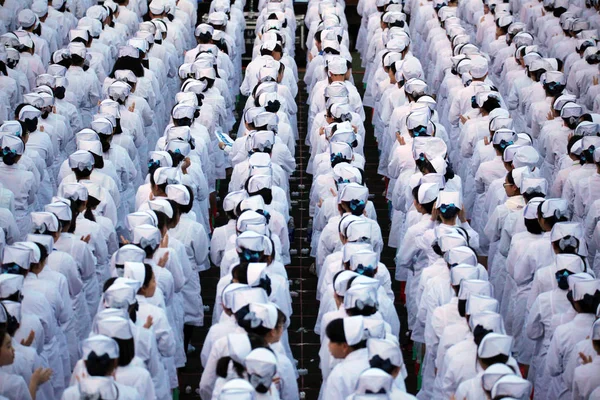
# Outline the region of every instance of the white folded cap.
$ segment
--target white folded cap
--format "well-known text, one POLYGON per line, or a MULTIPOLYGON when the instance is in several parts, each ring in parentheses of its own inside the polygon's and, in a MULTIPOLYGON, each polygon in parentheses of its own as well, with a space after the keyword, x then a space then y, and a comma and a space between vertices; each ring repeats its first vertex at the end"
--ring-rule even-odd
POLYGON ((48 13, 48 2, 44 1, 35 0, 31 6, 31 9, 36 15, 39 18, 46 16, 48 13))
POLYGON ((66 199, 60 199, 62 200, 55 199, 57 200, 53 202, 44 206, 44 211, 52 213, 61 221, 71 221, 72 217, 72 212, 70 206, 70 201, 66 199))
POLYGON ((335 56, 327 62, 327 67, 330 74, 336 75, 340 75, 345 74, 348 70, 347 66, 347 62, 343 57, 339 56, 335 56))
POLYGON ((142 263, 145 259, 145 252, 137 246, 129 244, 126 244, 118 249, 115 253, 115 265, 123 265, 127 262, 131 262, 142 263))
POLYGON ((126 261, 124 264, 124 270, 123 277, 127 279, 133 280, 137 282, 142 286, 146 278, 146 271, 145 266, 143 262, 132 262, 126 261))
POLYGON ((443 206, 448 206, 452 205, 459 209, 462 209, 462 203, 461 194, 458 192, 447 191, 445 190, 439 193, 436 204, 436 208, 440 208, 443 206))
POLYGON ((77 142, 77 147, 78 151, 87 151, 97 156, 103 156, 102 145, 99 140, 82 140, 79 136, 77 142))
POLYGON ((537 219, 538 213, 538 208, 539 206, 545 199, 541 197, 537 197, 530 200, 525 207, 523 212, 525 220, 526 219, 537 219))
POLYGON ((119 69, 121 70, 116 70, 114 74, 116 80, 123 81, 131 83, 135 83, 137 82, 137 78, 133 71, 126 69, 119 69))
MULTIPOLYGON (((279 119, 276 113, 268 112, 265 111, 255 115, 253 119, 253 125, 256 127, 260 127, 267 126, 267 129, 270 129, 272 127, 277 127, 279 119)), ((270 132, 268 131, 261 131, 264 132, 270 132)))
POLYGON ((560 117, 563 118, 579 118, 583 113, 583 108, 579 105, 573 102, 569 102, 564 105, 561 110, 560 117))
POLYGON ((231 292, 231 305, 230 309, 234 312, 238 311, 242 308, 250 304, 264 304, 268 303, 268 298, 266 292, 262 287, 258 287, 253 288, 244 284, 245 288, 239 288, 231 292))
POLYGON ((131 87, 128 83, 121 81, 117 80, 112 83, 108 88, 108 96, 112 99, 116 101, 125 101, 129 96, 131 92, 131 87))
POLYGON ((568 217, 568 202, 561 198, 550 198, 552 199, 547 199, 542 203, 541 210, 542 215, 545 219, 553 216, 557 218, 568 217))
POLYGON ((19 136, 19 138, 22 134, 22 127, 20 123, 18 121, 14 120, 8 120, 10 121, 5 121, 0 127, 0 131, 2 135, 10 135, 19 136))
POLYGON ((181 178, 180 177, 179 168, 161 167, 156 170, 153 175, 154 182, 158 185, 167 184, 176 184, 180 183, 181 178))
POLYGON ((349 346, 353 346, 361 342, 366 339, 366 333, 364 327, 363 317, 361 316, 343 317, 343 326, 346 342, 349 346))
POLYGON ((476 267, 478 262, 477 257, 474 251, 468 246, 464 245, 451 248, 444 253, 444 259, 448 265, 453 266, 461 264, 476 267))
POLYGON ((87 52, 87 50, 84 44, 79 42, 70 42, 68 46, 68 50, 71 55, 76 55, 80 57, 85 59, 87 52))
POLYGON ((510 129, 499 129, 494 133, 492 141, 494 145, 499 145, 504 148, 515 143, 517 139, 516 132, 510 129))
MULTIPOLYGON (((539 162, 540 156, 536 149, 532 146, 522 146, 517 148, 512 158, 512 163, 515 168, 518 168, 524 166, 531 168, 535 167, 539 162)), ((506 154, 506 149, 504 153, 506 154)))
POLYGON ((468 245, 466 237, 462 234, 455 230, 449 232, 445 232, 438 237, 438 244, 442 252, 445 253, 454 248, 459 247, 464 247, 468 245))
POLYGON ((545 195, 548 189, 548 182, 543 178, 538 178, 528 177, 524 179, 521 184, 520 188, 521 194, 534 193, 541 193, 545 195))
MULTIPOLYGON (((472 294, 476 294, 491 297, 493 294, 493 288, 490 282, 485 280, 477 279, 465 279, 460 282, 460 287, 458 297, 461 300, 465 300, 472 294)), ((460 266, 467 266, 464 264, 460 266)), ((457 268, 458 266, 453 268, 457 268)))
POLYGON ((346 292, 344 296, 344 309, 351 309, 355 308, 361 310, 368 306, 378 308, 377 293, 377 287, 369 285, 357 285, 349 288, 346 292))
POLYGON ((550 238, 551 242, 555 242, 564 238, 571 237, 576 238, 580 244, 584 237, 583 229, 581 224, 577 222, 558 222, 552 227, 550 238))
POLYGON ((240 253, 245 249, 256 252, 263 252, 265 249, 265 242, 267 238, 265 236, 253 231, 247 231, 240 234, 236 239, 236 250, 240 253))
POLYGON ((151 210, 155 212, 160 212, 164 214, 169 218, 172 218, 174 212, 170 202, 162 198, 158 198, 153 200, 149 200, 148 203, 150 210, 151 210))
POLYGON ((360 250, 351 255, 350 260, 350 269, 362 275, 363 272, 367 270, 376 270, 378 267, 378 255, 376 252, 369 250, 360 250))
POLYGON ((583 260, 579 255, 571 254, 556 254, 555 257, 554 268, 554 272, 565 270, 569 271, 573 274, 577 274, 585 272, 586 268, 585 264, 583 260))
POLYGON ((413 96, 422 95, 425 93, 428 87, 426 82, 420 79, 416 78, 412 78, 405 83, 404 88, 406 92, 407 93, 413 95, 413 96))
POLYGON ((445 158, 447 151, 447 146, 444 141, 440 138, 434 137, 416 137, 413 141, 413 158, 416 160, 427 158, 429 160, 439 157, 445 158))
MULTIPOLYGON (((245 198, 241 201, 240 208, 242 212, 248 210, 257 211, 265 209, 265 205, 264 200, 261 195, 256 195, 245 198)), ((245 213, 239 216, 242 217, 245 213)))
POLYGON ((41 252, 39 247, 36 243, 28 241, 25 241, 21 242, 16 242, 13 244, 17 247, 24 249, 28 249, 31 251, 30 254, 30 260, 29 260, 31 264, 35 263, 39 263, 41 259, 41 252))
POLYGON ((95 335, 85 339, 82 343, 82 358, 85 360, 89 360, 96 357, 100 357, 107 354, 111 360, 119 358, 119 347, 116 341, 110 337, 103 335, 95 335))
POLYGON ((15 274, 5 273, 0 275, 0 297, 7 298, 19 291, 21 291, 23 286, 24 276, 15 274))
POLYGON ((53 237, 49 235, 37 234, 28 234, 26 238, 27 243, 28 242, 35 243, 40 245, 43 246, 47 253, 47 254, 51 254, 53 250, 54 242, 54 241, 53 237))
POLYGON ((359 169, 350 165, 349 163, 339 163, 334 166, 333 171, 334 178, 338 184, 341 183, 352 183, 352 182, 360 184, 362 183, 362 176, 359 169))
POLYGON ((586 121, 581 121, 577 126, 574 133, 575 136, 597 136, 600 132, 600 124, 594 122, 586 121))
POLYGON ((18 155, 22 155, 25 150, 25 145, 22 139, 18 136, 5 135, 0 138, 0 144, 2 151, 4 155, 11 153, 18 155))
POLYGON ((41 94, 34 92, 30 92, 32 93, 27 93, 23 95, 23 101, 29 105, 38 108, 42 108, 43 106, 43 100, 40 95, 41 94))
POLYGON ((488 62, 486 58, 481 56, 472 56, 471 60, 469 72, 472 77, 476 79, 480 79, 488 74, 488 62))
POLYGON ((497 363, 490 366, 483 372, 482 379, 482 385, 484 389, 489 392, 491 391, 495 383, 501 378, 507 375, 514 375, 515 371, 507 365, 501 363, 497 363))
POLYGON ((126 217, 125 224, 127 228, 131 231, 136 227, 141 225, 149 224, 147 225, 157 226, 158 222, 158 218, 153 210, 149 209, 145 210, 141 210, 133 213, 129 213, 126 217))
POLYGON ((244 190, 238 190, 240 191, 229 192, 223 200, 223 207, 224 211, 229 212, 234 211, 238 204, 244 199, 248 197, 248 193, 244 190))
MULTIPOLYGON (((223 290, 221 294, 221 301, 224 308, 228 309, 232 309, 233 307, 234 293, 239 290, 245 290, 251 287, 247 286, 249 285, 238 283, 229 283, 223 290)), ((268 300, 266 296, 266 292, 264 292, 264 297, 265 295, 264 301, 253 301, 258 303, 263 302, 267 302, 268 300)))
POLYGON ((359 275, 353 271, 345 270, 334 276, 333 288, 336 294, 343 297, 347 291, 348 287, 348 281, 353 278, 359 275))
POLYGON ((451 283, 452 286, 459 286, 463 280, 479 279, 479 271, 477 267, 467 265, 463 264, 464 265, 458 265, 450 269, 451 283))
POLYGON ((277 318, 278 314, 277 307, 272 303, 268 302, 266 303, 249 303, 249 310, 248 314, 244 318, 244 320, 250 320, 251 326, 254 328, 261 326, 268 329, 274 329, 277 324, 277 318))
POLYGON ((243 379, 232 379, 225 382, 221 389, 218 400, 254 400, 256 395, 255 389, 247 380, 243 379))
POLYGON ((345 231, 346 240, 349 242, 364 243, 370 243, 372 235, 371 223, 364 220, 355 221, 347 225, 345 231))
POLYGON ((159 229, 151 225, 147 224, 136 226, 133 230, 133 236, 132 243, 138 245, 143 249, 150 247, 155 250, 160 244, 162 237, 161 233, 159 229))
POLYGON ((326 98, 337 97, 347 97, 349 96, 349 92, 347 87, 346 86, 343 82, 333 82, 326 87, 324 93, 326 98))
POLYGON ((77 169, 81 171, 88 169, 92 169, 95 163, 93 155, 90 151, 84 150, 78 150, 70 155, 68 160, 69 162, 69 167, 72 169, 77 169))
POLYGON ((191 146, 189 142, 183 140, 175 139, 174 140, 170 140, 166 142, 164 149, 166 151, 175 154, 181 154, 186 157, 190 154, 191 150, 191 146))
POLYGON ((499 301, 490 296, 471 293, 468 297, 466 303, 465 314, 470 315, 479 314, 483 312, 492 312, 497 313, 499 310, 499 301))
POLYGON ((277 358, 271 349, 260 347, 251 351, 246 357, 244 365, 245 365, 251 384, 257 385, 261 384, 266 387, 269 388, 277 372, 277 358))
POLYGON ((30 214, 34 230, 40 233, 51 232, 58 232, 60 228, 59 222, 57 218, 53 213, 49 212, 33 212, 30 214))
POLYGON ((236 230, 239 232, 253 231, 262 235, 264 235, 267 231, 267 221, 264 215, 252 210, 246 209, 246 212, 241 204, 240 208, 242 212, 239 216, 236 222, 236 230))
POLYGON ((380 361, 384 361, 388 360, 394 367, 403 367, 404 363, 402 353, 399 345, 393 341, 388 339, 368 339, 367 345, 369 360, 376 363, 380 361))
POLYGON ((207 22, 212 25, 215 26, 219 26, 226 25, 228 20, 227 16, 224 12, 218 11, 219 12, 214 12, 210 14, 209 14, 207 22))
POLYGON ((181 205, 189 205, 191 198, 189 189, 185 185, 179 184, 175 184, 173 185, 168 185, 166 188, 166 192, 168 199, 173 201, 181 205))
POLYGON ((248 193, 253 194, 258 192, 263 189, 271 189, 273 184, 273 180, 272 176, 268 175, 253 175, 248 179, 247 184, 247 189, 248 193))
MULTIPOLYGON (((585 295, 595 296, 596 292, 600 291, 600 280, 596 279, 591 280, 578 280, 573 283, 572 288, 573 301, 580 301, 584 299, 585 295)), ((569 278, 572 276, 574 275, 570 275, 569 278)))
POLYGON ((165 2, 162 0, 152 0, 149 4, 149 9, 154 15, 163 14, 165 11, 165 2))
POLYGON ((95 119, 91 123, 91 127, 96 133, 101 134, 106 136, 110 136, 113 134, 114 126, 110 119, 105 117, 100 117, 95 119))
POLYGON ((118 56, 119 58, 124 57, 131 57, 136 59, 140 58, 139 49, 131 45, 127 44, 128 45, 124 45, 119 48, 118 56))
POLYGON ((592 328, 591 340, 593 341, 597 341, 600 340, 600 319, 597 319, 593 325, 592 328))
POLYGON ((19 121, 23 122, 28 119, 33 120, 31 119, 37 118, 41 116, 41 111, 38 109, 30 105, 25 105, 20 111, 18 117, 19 121))
POLYGON ((232 333, 227 335, 227 344, 230 357, 236 362, 243 364, 248 354, 252 351, 252 347, 247 333, 232 333))
POLYGON ((202 34, 210 34, 212 38, 212 36, 214 32, 214 28, 211 25, 203 23, 197 26, 194 33, 196 37, 202 34))
POLYGON ((110 317, 100 321, 97 326, 97 330, 100 335, 104 335, 108 337, 116 339, 125 340, 132 339, 133 337, 129 320, 121 317, 110 317))
POLYGON ((247 145, 253 150, 258 150, 259 152, 263 152, 267 149, 271 149, 275 143, 275 135, 273 131, 264 130, 262 131, 257 131, 253 132, 247 140, 247 145))
POLYGON ((17 265, 22 269, 29 270, 33 251, 31 248, 15 244, 16 245, 6 245, 4 248, 4 252, 2 262, 4 264, 11 264, 13 263, 17 265))
POLYGON ((78 200, 83 201, 87 201, 88 197, 88 190, 84 185, 80 183, 75 182, 73 183, 66 183, 61 186, 61 196, 68 199, 72 201, 76 201, 78 200))
POLYGON ((514 398, 516 399, 529 398, 531 394, 532 388, 531 382, 516 375, 506 375, 496 381, 492 389, 492 398, 514 398))
POLYGON ((86 12, 86 16, 89 18, 95 19, 101 22, 105 20, 108 16, 108 10, 104 7, 100 5, 96 5, 88 8, 86 12))
POLYGON ((390 394, 392 391, 392 387, 394 380, 394 378, 383 370, 379 368, 369 368, 361 373, 358 379, 357 386, 354 397, 356 398, 359 395, 378 393, 379 394, 390 394))
POLYGON ((368 200, 369 193, 368 188, 357 183, 349 183, 342 189, 338 195, 338 204, 341 204, 343 202, 349 202, 356 201, 366 204, 368 200))
POLYGON ((478 347, 478 358, 491 358, 500 355, 510 356, 513 342, 512 336, 496 333, 492 333, 494 332, 488 334, 483 338, 478 347))
POLYGON ((28 9, 24 9, 19 12, 17 17, 17 21, 20 26, 24 28, 29 28, 33 26, 37 26, 39 22, 39 20, 35 13, 32 10, 28 9))

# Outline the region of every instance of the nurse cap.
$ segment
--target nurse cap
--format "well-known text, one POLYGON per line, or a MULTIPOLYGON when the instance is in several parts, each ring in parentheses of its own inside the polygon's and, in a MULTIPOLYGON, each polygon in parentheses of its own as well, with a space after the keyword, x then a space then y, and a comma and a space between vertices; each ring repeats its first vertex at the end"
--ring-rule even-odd
POLYGON ((133 262, 126 261, 124 264, 124 271, 123 278, 127 278, 127 279, 136 281, 142 286, 146 277, 146 273, 145 264, 142 262, 133 262))
POLYGON ((148 210, 138 211, 128 214, 125 221, 126 228, 131 231, 136 227, 140 225, 147 224, 154 226, 158 226, 158 218, 153 210, 147 209, 148 210))
POLYGON ((233 379, 226 382, 222 387, 221 392, 219 395, 218 400, 256 400, 256 392, 254 388, 247 380, 243 379, 233 379))
POLYGON ((271 189, 273 185, 273 180, 272 176, 268 175, 252 175, 248 180, 247 187, 250 194, 258 192, 263 189, 268 188, 266 189, 271 189))
POLYGON ((267 226, 267 220, 265 216, 253 210, 249 210, 243 211, 243 208, 241 208, 243 212, 239 216, 236 222, 236 230, 239 232, 253 231, 261 235, 265 235, 268 231, 267 226))
POLYGON ((44 207, 44 211, 52 213, 61 221, 71 221, 72 216, 72 212, 70 206, 70 204, 65 202, 66 201, 55 201, 49 204, 44 207))
POLYGON ((112 135, 114 127, 112 122, 108 118, 102 117, 94 119, 91 123, 91 128, 96 132, 103 135, 108 136, 112 135))
MULTIPOLYGON (((265 209, 265 204, 262 196, 258 195, 254 195, 246 198, 240 203, 240 208, 242 212, 249 210, 256 211, 265 209)), ((242 213, 240 217, 244 216, 248 213, 242 213)))
POLYGON ((22 269, 29 270, 30 266, 30 261, 32 257, 33 250, 28 247, 17 245, 18 242, 13 245, 9 245, 5 246, 4 251, 2 262, 4 264, 11 264, 13 263, 17 265, 22 269))
POLYGON ((87 169, 91 169, 94 167, 95 163, 93 155, 90 151, 84 150, 78 150, 70 155, 68 161, 70 169, 77 169, 81 171, 87 169))
POLYGON ((555 254, 554 273, 562 270, 566 270, 574 274, 586 272, 586 267, 584 262, 582 258, 578 255, 564 253, 566 254, 555 254))
POLYGON ((568 217, 568 205, 567 201, 561 198, 551 198, 544 201, 541 206, 541 213, 544 218, 555 217, 557 218, 568 217))
POLYGON ((452 266, 460 264, 465 265, 476 267, 478 262, 477 260, 477 256, 471 248, 467 246, 458 246, 448 249, 444 254, 444 259, 446 263, 452 266))
POLYGON ((363 317, 361 316, 343 317, 343 324, 344 334, 346 339, 346 343, 350 346, 356 345, 366 339, 366 333, 364 327, 363 317))
POLYGON ((369 193, 368 188, 357 183, 350 183, 345 185, 338 195, 337 201, 339 205, 343 202, 359 201, 365 204, 368 200, 369 193))
POLYGON ((133 229, 133 236, 132 243, 138 245, 143 249, 149 246, 154 249, 155 249, 159 246, 162 239, 161 233, 159 229, 151 225, 145 224, 137 226, 133 229))
POLYGON ((343 297, 346 293, 348 289, 348 281, 353 278, 359 276, 356 272, 348 270, 344 270, 339 273, 335 275, 333 285, 334 290, 337 295, 343 297))
POLYGON ((172 158, 170 154, 168 152, 164 151, 153 151, 149 152, 149 160, 150 158, 149 164, 159 163, 158 164, 158 166, 163 168, 172 167, 172 158))
POLYGON ((0 132, 4 135, 10 135, 19 136, 19 138, 22 134, 22 127, 20 123, 18 121, 14 120, 9 120, 11 121, 5 121, 0 127, 0 132))
POLYGON ((32 119, 37 118, 41 116, 41 111, 38 109, 30 105, 25 105, 20 111, 18 117, 19 121, 23 122, 27 119, 32 119))
POLYGON ((584 240, 584 236, 583 229, 580 223, 576 222, 558 222, 552 228, 550 237, 551 243, 569 236, 574 237, 579 240, 580 246, 584 240))
POLYGON ((19 136, 5 135, 0 138, 0 145, 2 149, 3 154, 6 155, 12 152, 17 155, 22 155, 25 150, 25 145, 22 139, 19 136))
POLYGON ((169 201, 162 198, 157 198, 153 200, 149 200, 148 203, 150 210, 154 211, 155 212, 160 212, 166 215, 168 218, 172 218, 174 213, 173 209, 169 201))
POLYGON ((512 368, 505 364, 497 363, 490 366, 483 372, 482 379, 482 385, 485 391, 491 391, 495 383, 501 378, 507 375, 514 375, 515 373, 512 368))
POLYGON ((15 274, 6 273, 4 274, 0 274, 0 297, 7 298, 19 291, 21 291, 23 286, 24 276, 15 274))
POLYGON ((180 205, 189 205, 191 198, 189 189, 185 185, 181 184, 173 184, 166 187, 166 193, 169 200, 171 200, 180 205))
POLYGON ((242 200, 248 197, 248 193, 244 190, 238 190, 240 191, 229 192, 223 200, 223 207, 224 211, 229 212, 233 211, 242 200))
POLYGON ((56 216, 51 212, 31 212, 31 217, 32 223, 35 231, 42 233, 49 232, 56 232, 60 229, 60 225, 58 220, 56 216))
POLYGON ((115 265, 123 265, 127 262, 132 262, 143 263, 145 259, 145 252, 137 246, 130 244, 126 244, 118 249, 115 253, 115 265))
POLYGON ((378 308, 377 292, 377 288, 373 286, 365 285, 357 285, 349 288, 346 292, 344 296, 344 307, 346 310, 354 308, 361 310, 368 306, 378 308))
POLYGON ((184 118, 193 119, 195 114, 195 107, 189 105, 183 104, 177 104, 174 108, 172 112, 172 117, 175 119, 180 119, 184 118))
POLYGON ((372 236, 372 230, 371 223, 362 219, 361 221, 355 221, 347 225, 345 230, 345 234, 347 242, 364 243, 370 243, 372 236))
POLYGON ((459 286, 463 280, 475 280, 479 278, 479 271, 477 267, 472 266, 464 264, 465 265, 459 265, 455 266, 450 269, 450 280, 452 286, 459 286))
POLYGON ((593 341, 597 341, 600 340, 600 319, 597 319, 593 325, 592 328, 591 340, 593 341))
POLYGON ((538 178, 528 177, 524 179, 521 184, 520 188, 521 194, 539 193, 546 194, 548 190, 548 184, 547 180, 543 178, 538 178))
POLYGON ((41 259, 41 252, 39 247, 36 243, 28 241, 23 241, 21 242, 16 242, 15 241, 14 246, 24 249, 27 249, 31 250, 30 255, 30 263, 39 263, 41 259))
POLYGON ((573 301, 580 301, 584 299, 585 295, 594 296, 600 289, 600 280, 596 279, 591 280, 581 280, 574 282, 572 289, 573 301))
POLYGON ((265 290, 261 287, 256 287, 252 288, 247 285, 247 288, 243 288, 233 291, 232 296, 232 304, 230 308, 235 314, 238 311, 242 308, 250 304, 265 304, 269 302, 268 297, 265 290))
POLYGON ((53 250, 54 242, 53 237, 49 235, 37 234, 28 234, 26 238, 26 242, 34 243, 43 246, 47 253, 47 254, 51 254, 53 250))
POLYGON ((402 353, 399 345, 396 343, 388 339, 374 339, 376 338, 367 340, 367 347, 370 364, 375 367, 378 363, 379 360, 384 361, 388 360, 394 367, 403 367, 404 363, 402 353))
POLYGON ((386 322, 382 319, 368 318, 363 321, 369 339, 374 338, 383 339, 387 336, 386 327, 386 322))
POLYGON ((268 302, 266 303, 249 303, 249 311, 243 318, 244 321, 249 321, 247 322, 253 329, 261 326, 268 329, 274 329, 277 324, 278 314, 278 310, 274 303, 268 302))
POLYGON ((166 183, 167 185, 172 184, 176 184, 180 183, 180 176, 178 168, 166 167, 161 167, 156 170, 153 175, 154 181, 156 185, 161 185, 166 183))
POLYGON ((260 346, 259 348, 252 350, 246 357, 244 365, 245 365, 251 384, 257 385, 262 384, 268 388, 272 383, 273 378, 277 372, 277 359, 272 350, 260 346))
POLYGON ((435 200, 436 200, 440 191, 439 183, 424 183, 420 185, 418 192, 418 202, 421 204, 425 204, 430 203, 435 200))
POLYGON ((460 192, 444 191, 440 191, 437 200, 436 204, 436 208, 439 208, 444 205, 446 206, 453 205, 459 209, 462 209, 462 201, 460 192))
POLYGON ((119 355, 119 348, 117 342, 110 337, 102 335, 95 335, 85 339, 82 343, 82 358, 85 360, 89 360, 91 357, 91 353, 95 353, 96 357, 100 357, 107 354, 110 359, 118 359, 119 355))
POLYGON ((359 169, 350 165, 351 164, 342 162, 334 166, 333 171, 334 178, 337 183, 355 183, 362 184, 362 176, 359 169))
MULTIPOLYGON (((223 308, 230 309, 233 307, 233 295, 235 291, 249 288, 248 284, 234 283, 230 283, 224 288, 221 294, 221 300, 223 308)), ((265 293, 265 301, 269 301, 268 300, 265 293)))
POLYGON ((100 335, 104 335, 108 337, 123 340, 133 339, 133 335, 131 329, 130 321, 124 318, 120 317, 110 317, 105 319, 104 319, 97 324, 97 330, 100 335))
POLYGON ((472 293, 468 297, 466 303, 466 315, 470 315, 477 314, 487 311, 498 313, 499 309, 499 302, 494 298, 489 296, 472 293))
POLYGON ((429 160, 434 158, 439 157, 445 158, 447 151, 447 146, 444 141, 440 138, 434 137, 416 137, 413 141, 413 148, 412 150, 414 159, 417 160, 424 156, 429 160))
POLYGON ((490 311, 484 311, 479 313, 471 315, 469 319, 469 326, 472 332, 478 325, 497 334, 505 334, 504 322, 502 316, 498 313, 490 311))
POLYGON ((471 63, 469 72, 473 78, 478 79, 483 78, 488 72, 488 62, 486 58, 482 56, 475 56, 471 58, 471 63))
POLYGON ((468 244, 467 240, 464 235, 455 230, 445 233, 441 234, 438 239, 438 244, 442 252, 444 253, 454 248, 461 246, 467 246, 468 244))
POLYGON ((227 335, 227 343, 229 355, 234 361, 243 365, 245 360, 247 356, 252 350, 252 346, 247 333, 232 333, 227 335))
POLYGON ((249 263, 247 270, 246 278, 249 286, 254 287, 260 283, 260 279, 263 278, 266 274, 267 263, 249 263))
POLYGON ((583 110, 582 106, 579 105, 573 102, 569 102, 563 106, 560 113, 560 117, 563 118, 572 118, 570 117, 578 118, 584 113, 583 110))
POLYGON ((532 390, 532 384, 528 380, 521 378, 516 375, 506 375, 499 379, 494 385, 491 392, 492 394, 492 398, 505 398, 509 397, 514 398, 529 398, 532 390))
MULTIPOLYGON (((539 162, 540 156, 537 150, 532 146, 521 146, 517 148, 512 158, 512 163, 515 168, 518 168, 524 166, 531 168, 535 167, 539 162)), ((507 148, 504 153, 506 154, 507 148)))
POLYGON ((475 294, 491 297, 493 294, 493 287, 489 281, 478 279, 465 279, 460 282, 460 287, 458 295, 459 300, 466 300, 470 295, 475 294))
POLYGON ((257 252, 263 252, 265 249, 265 239, 267 239, 265 236, 260 234, 253 231, 247 231, 240 234, 236 239, 236 250, 241 253, 245 249, 257 252))
POLYGON ((68 199, 72 201, 87 201, 88 197, 88 191, 86 187, 82 184, 78 183, 66 183, 61 186, 61 196, 68 199))
POLYGON ((600 131, 600 124, 594 122, 586 121, 581 121, 577 126, 574 133, 575 136, 597 136, 600 131))
POLYGON ((381 369, 377 368, 369 368, 361 373, 358 379, 357 388, 355 394, 359 395, 364 394, 383 393, 390 394, 392 390, 392 386, 394 381, 393 377, 381 369))
POLYGON ((20 26, 24 28, 29 28, 40 23, 38 18, 32 10, 28 9, 24 9, 19 12, 17 17, 17 21, 20 26))

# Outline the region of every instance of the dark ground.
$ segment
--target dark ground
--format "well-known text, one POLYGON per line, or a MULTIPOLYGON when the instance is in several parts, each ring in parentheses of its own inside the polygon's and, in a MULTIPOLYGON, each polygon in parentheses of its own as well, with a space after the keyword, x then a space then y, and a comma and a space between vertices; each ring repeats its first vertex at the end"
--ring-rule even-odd
MULTIPOLYGON (((318 310, 316 291, 317 278, 309 272, 309 267, 315 260, 302 251, 308 252, 310 240, 309 239, 308 195, 313 178, 304 171, 310 153, 309 148, 305 146, 307 108, 305 103, 307 96, 304 85, 301 81, 297 101, 299 109, 298 119, 300 136, 296 150, 297 169, 290 181, 293 203, 291 210, 295 225, 295 237, 291 247, 297 251, 287 269, 290 281, 290 292, 298 294, 293 299, 293 313, 289 330, 289 338, 293 353, 298 362, 298 369, 305 369, 309 372, 299 378, 299 388, 305 395, 305 399, 316 400, 321 384, 321 376, 318 364, 319 337, 313 332, 318 310)), ((180 399, 197 399, 196 390, 202 371, 198 354, 211 323, 212 307, 215 302, 215 291, 219 276, 218 267, 204 272, 201 277, 203 303, 211 307, 205 311, 205 327, 196 329, 191 343, 199 350, 188 354, 188 364, 180 372, 180 399), (191 392, 187 395, 186 388, 191 392)), ((389 232, 390 222, 388 216, 388 206, 384 195, 385 183, 377 173, 378 153, 372 126, 370 122, 371 110, 367 108, 366 135, 364 152, 367 161, 365 169, 365 179, 378 215, 378 220, 386 243, 389 232)), ((406 381, 409 392, 416 393, 416 382, 415 365, 412 359, 412 351, 402 331, 400 340, 403 344, 404 356, 409 375, 406 381)), ((355 7, 347 5, 346 10, 351 37, 355 38, 359 21, 355 7)), ((396 295, 396 306, 404 329, 406 326, 406 311, 400 295, 400 284, 394 281, 393 288, 396 295)), ((388 268, 393 278, 395 269, 394 260, 395 250, 386 246, 382 253, 381 260, 388 268)), ((359 92, 363 91, 362 79, 364 71, 360 67, 359 55, 353 52, 354 62, 354 79, 359 92)), ((304 56, 305 52, 298 48, 296 60, 302 76, 305 63, 304 56)), ((219 199, 226 195, 228 182, 224 181, 220 183, 219 199)), ((225 217, 221 215, 216 218, 216 227, 226 223, 225 217)), ((299 16, 304 11, 297 8, 296 12, 299 16)), ((245 100, 237 103, 244 104, 245 100)))

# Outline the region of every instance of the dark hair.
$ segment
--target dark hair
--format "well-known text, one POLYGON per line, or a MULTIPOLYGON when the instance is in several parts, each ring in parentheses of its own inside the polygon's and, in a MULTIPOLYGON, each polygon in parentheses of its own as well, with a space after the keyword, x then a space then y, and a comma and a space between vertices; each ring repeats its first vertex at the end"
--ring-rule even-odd
POLYGON ((94 209, 101 204, 101 201, 95 197, 88 195, 88 201, 87 199, 86 209, 84 213, 84 217, 89 220, 92 221, 96 222, 96 218, 93 212, 94 209))
POLYGON ((373 306, 364 306, 361 310, 357 307, 348 308, 346 309, 346 313, 350 316, 362 316, 367 317, 372 315, 376 313, 377 311, 377 307, 373 306))
POLYGON ((534 234, 538 235, 542 233, 543 233, 543 231, 537 219, 529 219, 525 218, 524 220, 524 224, 528 232, 534 234))
POLYGON ((522 193, 522 195, 526 201, 527 204, 531 199, 538 197, 544 198, 547 196, 543 193, 539 192, 524 192, 526 193, 522 193))
POLYGON ((466 315, 466 304, 467 300, 465 299, 459 299, 458 302, 458 310, 459 314, 461 317, 465 317, 466 315))
POLYGON ((135 356, 135 345, 133 337, 129 339, 119 339, 112 337, 117 343, 119 347, 119 357, 118 366, 125 366, 129 365, 135 356))
POLYGON ((111 359, 106 353, 99 357, 93 350, 88 356, 87 360, 85 360, 85 365, 88 372, 91 376, 108 376, 114 371, 115 367, 114 359, 111 359))
POLYGON ((144 76, 144 68, 141 60, 130 56, 124 56, 126 57, 121 57, 117 59, 109 76, 113 79, 115 75, 115 71, 120 70, 130 70, 139 78, 144 76))
POLYGON ((477 346, 479 346, 481 342, 486 335, 490 333, 493 333, 493 330, 488 330, 481 325, 477 325, 473 330, 473 334, 474 342, 475 342, 477 346))
POLYGON ((192 210, 194 202, 194 194, 193 190, 190 186, 186 185, 185 185, 190 197, 190 202, 186 205, 178 204, 179 209, 181 213, 182 214, 186 214, 190 212, 192 210))
POLYGON ((216 366, 216 375, 222 378, 227 378, 228 374, 229 368, 230 363, 232 363, 233 369, 239 377, 243 377, 246 370, 245 369, 244 365, 237 362, 228 356, 222 357, 217 361, 216 366))
POLYGON ((554 215, 553 215, 549 217, 543 217, 542 208, 543 202, 538 205, 537 214, 538 218, 543 220, 552 228, 556 223, 561 222, 567 222, 568 218, 565 216, 563 216, 559 218, 554 215))
POLYGON ((145 271, 145 275, 144 280, 142 284, 142 288, 144 288, 148 286, 154 274, 153 271, 152 267, 150 264, 144 263, 145 271))
POLYGON ((582 299, 576 302, 579 306, 582 313, 595 314, 599 304, 600 304, 600 290, 596 290, 594 295, 585 294, 582 299))
POLYGON ((327 325, 326 330, 326 335, 330 342, 339 344, 343 343, 347 343, 345 334, 344 329, 344 323, 342 318, 338 318, 333 320, 327 325))
POLYGON ((481 108, 485 110, 488 113, 500 107, 500 103, 498 99, 494 97, 488 97, 488 98, 484 103, 481 108))
POLYGON ((509 355, 500 354, 495 356, 487 358, 479 358, 480 362, 485 365, 486 368, 494 364, 506 364, 509 359, 509 355))
POLYGON ((103 293, 116 281, 117 277, 111 277, 104 282, 102 290, 103 293))

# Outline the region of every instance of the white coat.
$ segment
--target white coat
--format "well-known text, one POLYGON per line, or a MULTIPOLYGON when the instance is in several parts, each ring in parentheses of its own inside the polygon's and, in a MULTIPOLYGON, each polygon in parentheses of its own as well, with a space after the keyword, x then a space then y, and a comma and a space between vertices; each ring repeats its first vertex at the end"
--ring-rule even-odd
POLYGON ((332 371, 324 385, 321 389, 321 394, 320 398, 330 400, 344 400, 354 392, 359 377, 362 372, 369 368, 368 355, 367 349, 360 349, 354 351, 346 356, 332 371))
POLYGON ((591 363, 577 367, 574 372, 574 376, 572 390, 572 400, 580 400, 589 399, 591 394, 595 389, 600 387, 600 358, 596 356, 591 363))

